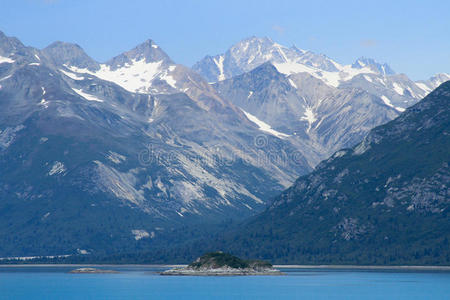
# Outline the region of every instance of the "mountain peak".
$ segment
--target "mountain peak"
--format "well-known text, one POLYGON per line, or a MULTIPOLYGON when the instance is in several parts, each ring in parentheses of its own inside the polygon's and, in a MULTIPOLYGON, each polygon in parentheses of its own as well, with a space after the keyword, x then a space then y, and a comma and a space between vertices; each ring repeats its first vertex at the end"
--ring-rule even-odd
POLYGON ((391 75, 395 74, 395 72, 388 64, 384 63, 380 63, 373 59, 373 58, 359 57, 351 67, 360 69, 366 67, 370 68, 373 71, 378 73, 382 75, 391 75))
POLYGON ((450 74, 446 73, 438 73, 430 78, 430 81, 434 82, 436 86, 437 85, 441 85, 440 84, 450 80, 450 74))
POLYGON ((107 64, 114 68, 120 67, 124 65, 133 61, 139 61, 143 59, 148 63, 153 62, 161 62, 168 64, 174 64, 170 57, 151 39, 148 39, 132 49, 121 54, 108 61, 107 64))
POLYGON ((1 31, 0 32, 0 55, 3 56, 7 57, 25 47, 17 38, 13 37, 9 37, 1 31))
POLYGON ((98 63, 88 56, 82 48, 77 44, 60 41, 56 41, 48 46, 42 50, 42 53, 52 62, 57 65, 64 65, 74 66, 80 68, 86 68, 90 70, 94 70, 98 69, 98 63))
POLYGON ((265 70, 271 72, 275 72, 279 73, 274 65, 269 61, 268 61, 264 63, 252 70, 251 72, 257 70, 265 70))
POLYGON ((75 43, 71 43, 62 41, 56 41, 45 47, 48 48, 57 48, 76 49, 80 49, 82 50, 81 46, 75 43))
POLYGON ((299 54, 302 55, 306 53, 307 52, 309 51, 305 50, 299 48, 295 45, 294 45, 290 48, 295 51, 299 54))
POLYGON ((263 51, 264 52, 272 47, 276 44, 270 38, 266 37, 260 37, 252 36, 238 42, 232 46, 229 50, 230 52, 235 53, 238 55, 241 55, 252 52, 253 53, 256 48, 259 52, 263 51))
POLYGON ((158 49, 159 47, 153 40, 149 38, 140 44, 139 44, 133 49, 141 49, 143 51, 147 50, 149 48, 158 49))
POLYGON ((249 37, 248 37, 241 40, 240 42, 236 43, 237 44, 247 42, 251 42, 268 43, 274 43, 271 38, 270 38, 266 36, 261 37, 255 36, 254 35, 249 37))

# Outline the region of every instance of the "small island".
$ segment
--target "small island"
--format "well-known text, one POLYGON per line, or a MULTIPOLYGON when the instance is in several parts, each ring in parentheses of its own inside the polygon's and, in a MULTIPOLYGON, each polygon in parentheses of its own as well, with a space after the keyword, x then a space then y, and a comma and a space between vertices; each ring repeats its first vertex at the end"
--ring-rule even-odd
POLYGON ((234 276, 257 275, 283 275, 283 273, 278 270, 273 268, 272 264, 259 260, 244 260, 232 255, 220 251, 216 252, 208 253, 198 258, 186 267, 182 268, 175 268, 159 273, 162 275, 173 275, 196 276, 234 276))
POLYGON ((92 268, 79 268, 69 272, 69 273, 84 274, 115 274, 120 272, 112 270, 107 270, 92 268))

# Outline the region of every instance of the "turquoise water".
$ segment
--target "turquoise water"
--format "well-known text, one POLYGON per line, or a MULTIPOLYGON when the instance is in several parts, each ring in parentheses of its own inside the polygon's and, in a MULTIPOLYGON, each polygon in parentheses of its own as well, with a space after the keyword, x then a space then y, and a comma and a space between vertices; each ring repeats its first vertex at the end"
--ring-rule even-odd
POLYGON ((339 299, 443 299, 450 299, 450 272, 394 272, 339 270, 311 270, 285 269, 287 276, 221 277, 185 277, 159 276, 157 272, 165 269, 157 268, 131 267, 109 267, 122 272, 118 274, 68 274, 72 267, 0 267, 0 299, 179 299, 339 299))

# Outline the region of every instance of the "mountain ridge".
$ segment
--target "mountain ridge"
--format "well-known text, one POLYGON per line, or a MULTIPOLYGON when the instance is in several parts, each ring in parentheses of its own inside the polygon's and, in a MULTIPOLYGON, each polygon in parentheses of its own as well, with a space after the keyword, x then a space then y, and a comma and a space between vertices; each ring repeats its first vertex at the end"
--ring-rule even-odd
POLYGON ((249 221, 232 234, 225 233, 226 241, 233 240, 226 249, 235 253, 258 253, 258 258, 273 257, 277 262, 325 264, 430 264, 445 265, 450 262, 449 244, 449 210, 450 154, 450 80, 440 86, 420 102, 409 108, 396 119, 373 129, 360 144, 351 149, 342 149, 318 165, 313 172, 298 179, 295 184, 273 200, 265 212, 249 221))
MULTIPOLYGON (((217 82, 249 71, 265 62, 270 61, 276 66, 281 73, 289 74, 303 72, 307 72, 329 84, 337 87, 340 83, 349 81, 358 74, 366 74, 364 75, 376 74, 380 75, 380 81, 383 85, 383 77, 397 74, 385 63, 380 63, 371 58, 359 57, 353 64, 347 65, 342 65, 336 62, 325 55, 312 52, 307 50, 303 50, 293 46, 290 48, 283 46, 267 38, 249 37, 233 45, 224 53, 213 56, 209 55, 202 60, 194 64, 193 69, 200 73, 210 82, 217 82)), ((414 90, 417 95, 413 97, 418 100, 424 97, 427 93, 435 88, 443 82, 450 79, 450 75, 444 73, 445 80, 433 83, 431 79, 418 81, 419 85, 412 83, 407 85, 402 82, 395 82, 404 89, 410 88, 414 90)), ((396 89, 400 94, 400 88, 396 89)))
MULTIPOLYGON (((273 136, 267 136, 239 110, 222 98, 197 74, 180 65, 176 65, 174 70, 162 69, 157 78, 145 77, 158 91, 131 92, 124 88, 125 80, 105 80, 98 72, 73 66, 84 55, 81 49, 70 44, 57 44, 76 51, 53 57, 50 52, 22 46, 7 55, 5 60, 0 62, 0 166, 3 171, 0 175, 0 191, 2 222, 0 233, 0 256, 75 254, 80 249, 90 253, 102 253, 148 247, 175 228, 199 222, 214 223, 229 217, 242 218, 262 209, 267 198, 290 184, 297 175, 311 168, 301 154, 282 165, 268 153, 290 158, 297 150, 290 142, 273 136), (171 88, 167 76, 173 76, 177 83, 171 88), (258 187, 255 182, 264 182, 265 187, 258 187), (262 143, 255 146, 257 139, 262 143)), ((131 67, 124 67, 122 71, 130 71, 131 67)), ((134 76, 132 70, 126 76, 134 76)))

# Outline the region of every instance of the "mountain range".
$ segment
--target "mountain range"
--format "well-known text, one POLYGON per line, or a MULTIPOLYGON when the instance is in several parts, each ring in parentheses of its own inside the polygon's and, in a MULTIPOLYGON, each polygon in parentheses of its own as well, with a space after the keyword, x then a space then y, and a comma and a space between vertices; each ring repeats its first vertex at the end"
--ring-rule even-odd
POLYGON ((253 37, 239 42, 223 54, 206 57, 192 67, 214 85, 221 95, 229 100, 249 114, 280 132, 290 137, 294 144, 298 143, 313 167, 337 150, 355 145, 374 127, 385 123, 397 117, 401 112, 421 99, 443 82, 450 80, 450 74, 439 74, 427 80, 414 82, 404 74, 396 74, 389 65, 380 63, 370 58, 359 58, 351 65, 342 65, 324 55, 300 49, 294 46, 290 48, 281 45, 268 38, 253 37))
POLYGON ((89 58, 78 45, 57 42, 41 50, 24 46, 19 40, 2 35, 0 39, 0 107, 0 190, 2 222, 0 256, 57 253, 76 253, 77 249, 93 252, 118 247, 142 247, 170 228, 190 223, 221 220, 226 217, 240 218, 252 215, 264 207, 266 199, 288 186, 298 175, 311 169, 306 160, 289 141, 273 136, 267 136, 236 107, 218 94, 201 76, 181 65, 175 65, 161 49, 150 40, 104 64, 100 64, 89 58), (279 164, 279 160, 291 157, 295 159, 279 164))
MULTIPOLYGON (((351 148, 341 149, 319 164, 313 172, 298 178, 292 186, 271 200, 265 211, 244 221, 216 228, 200 237, 171 242, 163 247, 132 255, 117 254, 106 257, 98 257, 93 259, 108 262, 120 261, 155 262, 185 262, 202 253, 219 249, 248 258, 269 259, 278 264, 334 265, 450 265, 450 217, 448 212, 450 205, 450 81, 443 84, 418 103, 409 108, 394 120, 371 130, 364 140, 351 148)), ((176 236, 183 236, 181 230, 171 233, 176 236)))
POLYGON ((442 73, 426 81, 413 82, 403 74, 397 74, 388 66, 363 57, 350 66, 343 66, 324 56, 296 48, 286 48, 266 38, 249 38, 235 45, 223 55, 207 57, 190 68, 176 63, 153 41, 149 40, 101 64, 90 57, 77 45, 58 41, 43 49, 24 46, 19 40, 0 33, 0 256, 47 255, 86 253, 110 253, 116 251, 142 251, 164 239, 171 232, 196 224, 216 224, 229 219, 242 220, 263 211, 270 199, 291 185, 297 177, 309 173, 323 160, 341 148, 351 147, 360 142, 372 128, 394 119, 404 110, 450 77, 442 73))

